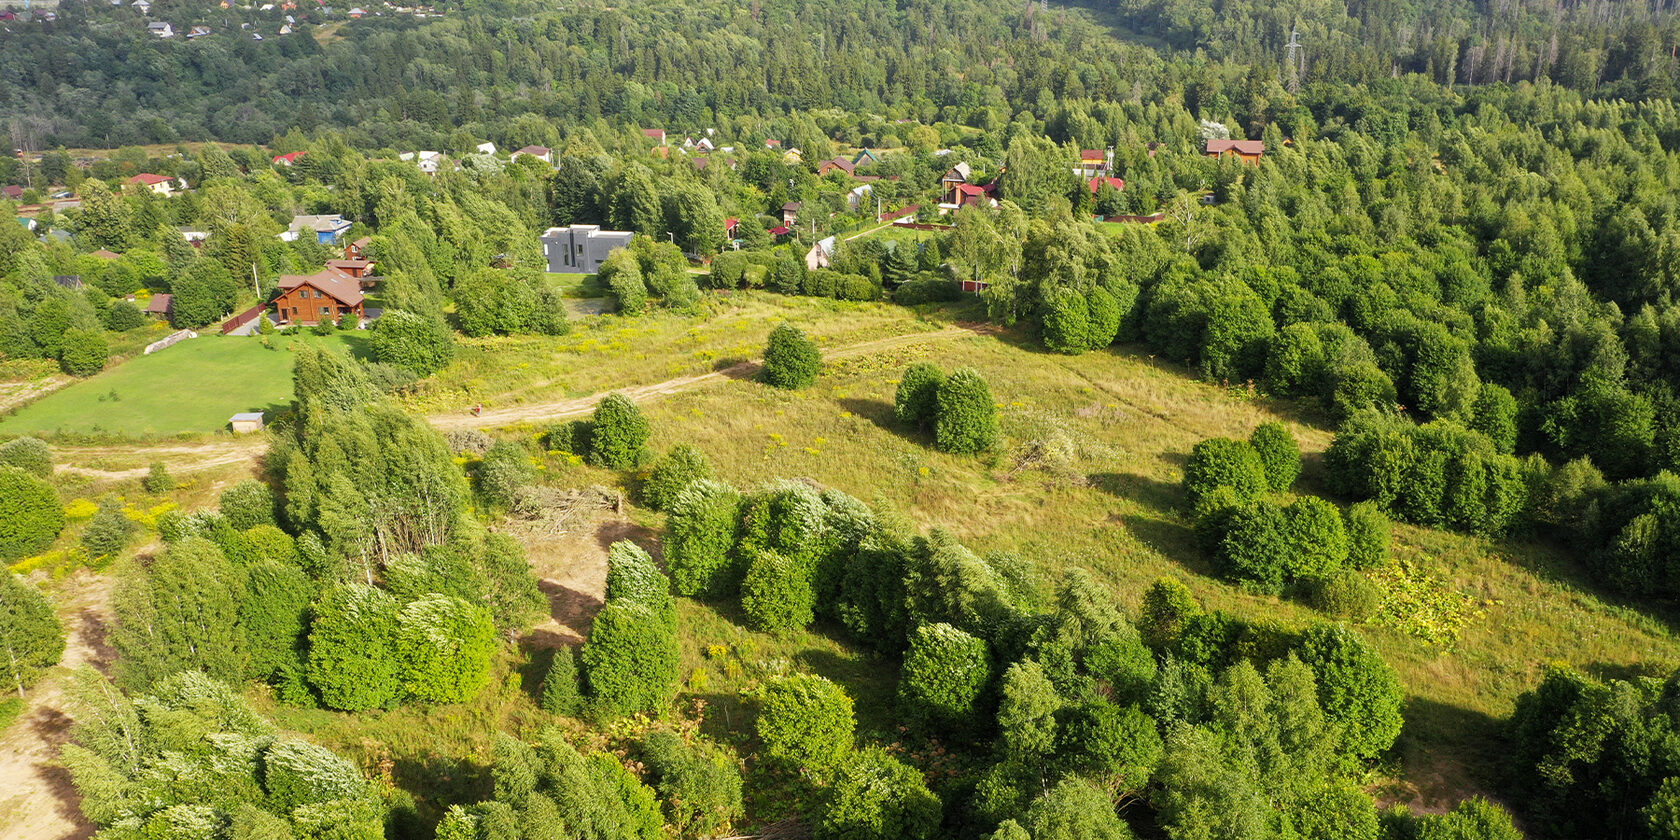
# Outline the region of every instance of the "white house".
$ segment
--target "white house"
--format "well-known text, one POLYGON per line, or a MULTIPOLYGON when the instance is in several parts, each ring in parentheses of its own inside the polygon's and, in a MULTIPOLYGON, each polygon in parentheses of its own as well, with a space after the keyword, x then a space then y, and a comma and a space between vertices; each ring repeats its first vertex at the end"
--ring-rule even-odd
POLYGON ((855 213, 863 205, 865 201, 872 193, 872 187, 868 184, 864 184, 856 187, 849 191, 847 198, 849 209, 855 213))
POLYGON ((169 38, 174 36, 174 32, 170 24, 166 22, 152 22, 147 25, 147 33, 162 38, 169 38))
POLYGON ((479 144, 475 147, 478 152, 483 154, 492 155, 496 155, 496 145, 492 142, 486 141, 486 142, 479 144))
POLYGON ((522 155, 527 155, 532 156, 547 163, 552 164, 552 152, 549 148, 535 145, 530 145, 513 152, 510 156, 510 160, 516 160, 522 155))
POLYGON ((827 268, 831 263, 836 251, 837 246, 836 237, 830 236, 816 243, 805 255, 805 260, 808 270, 814 270, 820 268, 827 268))
POLYGON ((173 195, 175 191, 176 181, 171 177, 150 173, 142 173, 129 178, 126 183, 143 187, 159 195, 166 197, 173 195))

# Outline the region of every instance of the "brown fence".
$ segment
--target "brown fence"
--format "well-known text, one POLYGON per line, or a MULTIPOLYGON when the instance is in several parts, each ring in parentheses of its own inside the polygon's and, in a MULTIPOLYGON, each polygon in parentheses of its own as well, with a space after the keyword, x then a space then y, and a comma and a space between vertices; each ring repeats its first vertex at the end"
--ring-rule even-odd
POLYGON ((892 211, 882 214, 878 217, 878 221, 884 222, 895 221, 917 213, 920 209, 920 205, 910 205, 896 211, 892 211))
POLYGON ((1102 221, 1109 222, 1155 223, 1166 219, 1166 213, 1161 212, 1155 214, 1146 216, 1134 215, 1111 215, 1102 217, 1102 221))
POLYGON ((220 334, 225 335, 240 328, 261 316, 266 308, 264 304, 260 304, 250 309, 235 315, 223 323, 220 328, 220 334))
POLYGON ((894 227, 921 231, 945 231, 952 230, 955 226, 947 225, 907 222, 900 221, 892 223, 894 227))

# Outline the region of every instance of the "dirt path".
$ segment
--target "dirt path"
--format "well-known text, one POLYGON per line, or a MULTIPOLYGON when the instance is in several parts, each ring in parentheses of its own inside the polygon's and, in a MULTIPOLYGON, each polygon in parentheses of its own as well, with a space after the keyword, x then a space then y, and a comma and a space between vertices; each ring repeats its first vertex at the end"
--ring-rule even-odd
POLYGON ((148 472, 150 461, 161 461, 174 473, 184 473, 252 461, 266 451, 266 439, 259 434, 242 437, 210 440, 205 442, 162 445, 136 444, 92 446, 53 446, 55 459, 59 461, 55 470, 106 480, 118 480, 142 477, 148 472), (84 465, 92 462, 135 459, 143 455, 148 465, 122 469, 106 469, 84 465))
POLYGON ((73 381, 72 377, 55 374, 39 379, 22 382, 0 383, 0 412, 11 410, 41 397, 73 381))
MULTIPOLYGON (((605 394, 594 395, 552 402, 526 404, 486 410, 476 417, 464 412, 430 415, 427 420, 438 429, 488 428, 528 421, 565 419, 589 414, 605 394)), ((744 362, 722 370, 691 375, 653 384, 624 388, 619 391, 637 403, 687 391, 728 380, 749 378, 762 366, 757 362, 744 362)), ((923 343, 969 337, 985 331, 983 327, 966 327, 950 326, 939 330, 893 336, 839 347, 823 352, 824 360, 854 357, 923 343)))
POLYGON ((26 710, 0 736, 0 835, 11 840, 61 840, 90 837, 95 828, 81 816, 78 798, 65 771, 51 765, 68 736, 71 719, 64 713, 64 684, 70 671, 86 664, 105 669, 113 658, 105 640, 112 580, 83 568, 56 597, 68 632, 66 651, 59 666, 31 690, 26 710))

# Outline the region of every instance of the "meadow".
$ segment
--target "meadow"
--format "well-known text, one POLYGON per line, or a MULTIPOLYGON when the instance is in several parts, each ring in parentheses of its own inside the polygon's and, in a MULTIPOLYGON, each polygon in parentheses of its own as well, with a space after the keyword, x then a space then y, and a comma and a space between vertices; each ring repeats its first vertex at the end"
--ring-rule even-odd
POLYGON ((92 377, 69 385, 0 418, 0 435, 72 435, 144 438, 225 431, 230 416, 238 412, 264 410, 272 413, 290 406, 292 348, 315 342, 342 352, 362 353, 367 341, 365 332, 322 336, 309 335, 273 336, 271 350, 255 337, 200 336, 149 355, 136 355, 92 377))
MULTIPOLYGON (((1319 459, 1334 434, 1312 407, 1274 401, 1243 386, 1225 387, 1196 381, 1190 371, 1125 346, 1072 358, 1046 353, 1023 331, 978 330, 964 336, 830 359, 815 388, 794 393, 772 389, 748 378, 729 378, 645 402, 657 451, 685 441, 703 450, 720 476, 745 489, 778 478, 804 477, 849 493, 915 529, 945 528, 978 551, 1011 551, 1037 562, 1048 588, 1061 570, 1077 566, 1095 571, 1134 612, 1146 587, 1164 575, 1185 581, 1207 606, 1292 629, 1326 617, 1298 601, 1249 591, 1219 580, 1196 548, 1178 488, 1183 460, 1196 441, 1213 436, 1245 437, 1262 421, 1282 419, 1300 440, 1308 466, 1295 492, 1324 494, 1319 459), (896 379, 907 365, 926 359, 947 369, 974 367, 991 383, 1006 437, 995 452, 977 458, 933 451, 928 437, 891 420, 896 379), (1072 449, 1072 462, 1047 471, 1029 456, 1047 443, 1072 449)), ((1573 557, 1547 542, 1484 539, 1397 524, 1391 566, 1369 574, 1385 596, 1381 607, 1358 627, 1399 671, 1408 696, 1406 725, 1392 762, 1373 780, 1387 799, 1433 809, 1490 788, 1499 771, 1498 723, 1550 663, 1567 663, 1594 674, 1666 673, 1680 662, 1680 648, 1666 617, 1594 592, 1573 557)), ((489 405, 534 402, 659 382, 755 354, 767 330, 784 318, 809 330, 827 351, 875 338, 934 329, 975 315, 962 306, 921 313, 885 306, 737 293, 704 318, 661 313, 633 321, 599 318, 559 340, 497 339, 471 349, 438 379, 438 389, 469 388, 489 405)), ((759 677, 794 662, 844 683, 865 708, 890 707, 890 663, 868 663, 819 632, 784 639, 750 632, 726 619, 732 607, 684 603, 690 694, 727 715, 759 677)), ((547 474, 555 484, 634 483, 621 476, 556 462, 547 474)), ((657 533, 661 516, 633 510, 640 533, 657 533)), ((545 425, 537 418, 502 432, 534 437, 545 425)), ((889 739, 884 720, 861 722, 881 740, 889 739)))

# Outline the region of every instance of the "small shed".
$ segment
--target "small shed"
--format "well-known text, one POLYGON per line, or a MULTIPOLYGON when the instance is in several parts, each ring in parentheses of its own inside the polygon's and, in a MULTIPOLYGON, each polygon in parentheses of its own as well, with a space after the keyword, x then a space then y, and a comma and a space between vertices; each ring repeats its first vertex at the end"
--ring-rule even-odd
POLYGON ((237 413, 231 417, 229 423, 233 433, 242 434, 261 431, 264 429, 264 411, 237 413))

